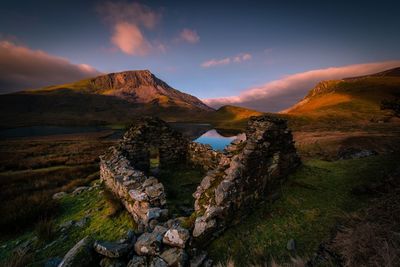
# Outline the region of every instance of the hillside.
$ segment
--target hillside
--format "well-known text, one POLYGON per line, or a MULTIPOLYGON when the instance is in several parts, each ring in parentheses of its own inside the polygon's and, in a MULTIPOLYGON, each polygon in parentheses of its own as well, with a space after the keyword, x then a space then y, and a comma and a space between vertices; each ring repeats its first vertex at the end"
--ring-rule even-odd
POLYGON ((242 128, 246 125, 247 119, 253 116, 258 116, 264 114, 258 111, 241 107, 227 105, 220 108, 214 112, 209 114, 207 121, 211 123, 215 126, 219 128, 223 128, 227 129, 232 128, 242 128))
POLYGON ((174 89, 147 70, 140 71, 129 71, 117 73, 112 73, 68 84, 52 86, 0 96, 0 127, 14 127, 32 125, 69 125, 126 123, 136 117, 146 115, 154 115, 170 121, 192 121, 203 117, 213 110, 195 97, 174 89))
POLYGON ((314 88, 298 103, 292 107, 282 112, 295 119, 326 121, 341 123, 362 123, 387 122, 393 120, 393 113, 387 110, 381 110, 381 104, 383 100, 400 98, 400 68, 394 69, 366 76, 347 78, 339 80, 322 81, 314 88))

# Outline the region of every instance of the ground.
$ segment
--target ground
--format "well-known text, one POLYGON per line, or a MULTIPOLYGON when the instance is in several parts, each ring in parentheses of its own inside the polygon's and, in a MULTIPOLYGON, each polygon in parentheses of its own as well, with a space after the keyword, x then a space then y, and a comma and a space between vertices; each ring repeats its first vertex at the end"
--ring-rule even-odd
MULTIPOLYGON (((346 131, 294 131, 296 144, 303 159, 303 166, 290 176, 287 183, 281 188, 281 198, 273 203, 267 201, 239 224, 229 229, 211 244, 209 252, 214 260, 224 262, 233 254, 237 266, 246 265, 248 261, 267 262, 272 258, 279 262, 287 262, 292 253, 286 250, 286 244, 291 239, 295 239, 297 246, 297 255, 304 257, 310 256, 320 243, 330 237, 338 221, 347 215, 366 207, 370 201, 369 197, 351 194, 353 188, 367 181, 380 180, 395 167, 400 159, 399 155, 391 152, 399 144, 396 129, 387 128, 390 132, 377 128, 346 131), (337 148, 358 145, 367 146, 372 149, 379 149, 380 155, 355 160, 336 160, 337 148)), ((103 133, 94 135, 74 135, 54 138, 6 140, 0 142, 0 148, 2 154, 0 180, 3 204, 1 213, 4 232, 0 240, 1 253, 0 257, 3 262, 8 261, 15 249, 36 236, 39 240, 34 242, 34 251, 39 250, 34 257, 35 265, 39 265, 51 257, 62 257, 71 246, 81 238, 89 234, 99 239, 114 240, 123 236, 129 228, 136 228, 131 218, 126 212, 117 210, 100 187, 75 196, 70 194, 76 186, 98 183, 98 156, 109 146, 116 142, 106 138, 108 134, 103 133), (60 231, 59 225, 72 220, 78 221, 87 215, 90 220, 81 227, 74 226, 68 232, 67 238, 60 231), (57 201, 51 199, 52 194, 60 191, 65 191, 69 194, 57 201), (42 208, 30 213, 18 212, 31 209, 29 207, 42 208), (47 203, 52 205, 40 205, 36 203, 47 203), (15 224, 9 222, 28 222, 15 224)), ((178 215, 180 211, 180 203, 190 206, 193 200, 191 194, 202 175, 200 171, 187 169, 162 174, 161 180, 165 180, 166 192, 170 195, 171 207, 178 215)))

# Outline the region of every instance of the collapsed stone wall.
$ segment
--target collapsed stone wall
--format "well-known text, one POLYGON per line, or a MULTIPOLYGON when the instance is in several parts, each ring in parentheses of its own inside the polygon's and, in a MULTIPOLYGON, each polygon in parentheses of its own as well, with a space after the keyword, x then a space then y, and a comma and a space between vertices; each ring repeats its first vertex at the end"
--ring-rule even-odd
POLYGON ((295 149, 291 133, 288 129, 285 120, 269 116, 251 118, 244 135, 227 147, 225 154, 215 169, 209 171, 193 195, 195 199, 195 211, 197 216, 194 227, 193 236, 199 239, 205 239, 216 232, 224 229, 236 219, 250 211, 252 206, 257 204, 281 185, 292 170, 299 165, 300 161, 295 149))

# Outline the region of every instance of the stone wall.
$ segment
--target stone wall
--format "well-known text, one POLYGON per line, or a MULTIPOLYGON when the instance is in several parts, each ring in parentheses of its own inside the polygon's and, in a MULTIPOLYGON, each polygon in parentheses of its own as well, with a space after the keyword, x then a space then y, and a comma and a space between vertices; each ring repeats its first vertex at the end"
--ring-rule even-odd
POLYGON ((179 164, 181 164, 186 161, 187 153, 187 148, 189 141, 180 133, 170 128, 168 124, 161 119, 147 117, 135 123, 124 135, 118 146, 119 149, 124 152, 127 158, 136 169, 147 172, 150 166, 150 150, 152 147, 159 149, 159 155, 160 167, 167 167, 179 164))
POLYGON ((225 157, 223 153, 218 151, 214 151, 210 145, 202 144, 194 142, 190 142, 188 145, 187 158, 188 162, 196 167, 198 167, 202 168, 206 171, 216 168, 221 159, 221 158, 225 157))
POLYGON ((163 217, 167 217, 168 210, 165 207, 166 202, 163 184, 158 182, 157 178, 151 177, 146 177, 144 172, 134 169, 130 163, 125 157, 122 152, 114 147, 111 147, 105 155, 101 156, 100 171, 100 177, 105 186, 117 196, 134 219, 139 224, 148 225, 151 220, 157 220, 163 217))
POLYGON ((224 229, 236 219, 252 210, 251 208, 262 200, 269 194, 274 192, 285 180, 287 176, 300 162, 295 149, 291 133, 287 128, 285 120, 268 116, 252 117, 249 122, 244 136, 236 140, 226 149, 225 157, 222 157, 217 167, 209 171, 193 195, 196 199, 195 204, 196 219, 193 232, 193 236, 199 239, 205 239, 216 232, 224 229))

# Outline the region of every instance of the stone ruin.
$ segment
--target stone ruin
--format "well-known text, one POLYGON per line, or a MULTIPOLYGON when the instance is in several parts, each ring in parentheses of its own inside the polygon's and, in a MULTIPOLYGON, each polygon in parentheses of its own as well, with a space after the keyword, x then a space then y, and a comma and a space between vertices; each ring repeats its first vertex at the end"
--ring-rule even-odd
POLYGON ((223 151, 215 151, 208 145, 192 142, 173 129, 165 122, 159 119, 146 117, 134 124, 125 134, 119 144, 110 148, 100 159, 100 177, 105 186, 118 197, 139 226, 147 232, 140 236, 134 248, 138 255, 161 255, 160 246, 153 245, 161 238, 164 245, 185 248, 186 243, 199 246, 252 210, 251 208, 276 192, 292 170, 300 164, 294 145, 291 132, 289 131, 285 120, 265 115, 251 118, 245 131, 223 151), (151 147, 158 150, 159 163, 158 168, 173 168, 178 165, 185 164, 203 168, 206 174, 193 194, 195 199, 194 212, 188 220, 189 224, 183 223, 182 219, 171 218, 168 213, 168 203, 163 184, 152 176, 150 160, 151 147), (161 232, 163 236, 158 238, 153 235, 161 232))

